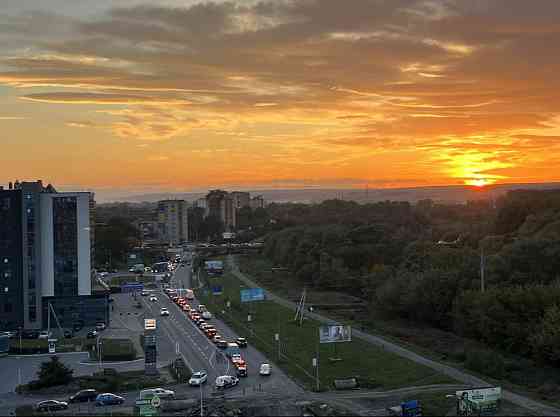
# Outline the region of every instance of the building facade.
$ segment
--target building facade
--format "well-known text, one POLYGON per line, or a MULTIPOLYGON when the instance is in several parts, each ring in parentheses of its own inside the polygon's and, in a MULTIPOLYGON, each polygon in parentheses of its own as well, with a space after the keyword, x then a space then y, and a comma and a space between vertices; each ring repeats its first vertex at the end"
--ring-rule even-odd
POLYGON ((43 315, 44 305, 43 300, 47 297, 86 297, 91 296, 92 261, 93 251, 92 209, 94 205, 92 193, 59 193, 50 185, 44 187, 41 181, 31 182, 16 182, 6 190, 0 188, 0 278, 4 279, 0 294, 0 327, 10 330, 21 327, 27 329, 40 329, 46 326, 46 319, 43 315))
POLYGON ((169 244, 175 246, 188 241, 188 203, 184 200, 166 200, 158 202, 158 210, 158 236, 160 240, 169 244))

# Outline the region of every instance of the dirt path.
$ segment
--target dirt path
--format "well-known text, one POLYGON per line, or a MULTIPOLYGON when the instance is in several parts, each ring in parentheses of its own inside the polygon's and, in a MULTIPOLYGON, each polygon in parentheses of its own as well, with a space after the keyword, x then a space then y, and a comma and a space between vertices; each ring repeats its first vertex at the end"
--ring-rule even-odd
MULTIPOLYGON (((489 382, 447 365, 440 363, 419 355, 413 352, 377 336, 354 329, 352 329, 352 335, 379 347, 420 364, 424 365, 467 385, 474 387, 478 387, 493 386, 489 382)), ((507 390, 502 390, 502 398, 518 406, 526 408, 530 410, 537 415, 552 416, 560 416, 560 409, 549 406, 507 390)), ((228 260, 233 274, 247 285, 251 287, 258 287, 259 285, 244 274, 240 272, 234 261, 233 257, 229 256, 228 260)), ((267 291, 267 298, 279 304, 291 309, 296 310, 298 305, 267 291)), ((306 312, 308 316, 322 323, 335 323, 337 322, 325 316, 314 313, 306 312)))

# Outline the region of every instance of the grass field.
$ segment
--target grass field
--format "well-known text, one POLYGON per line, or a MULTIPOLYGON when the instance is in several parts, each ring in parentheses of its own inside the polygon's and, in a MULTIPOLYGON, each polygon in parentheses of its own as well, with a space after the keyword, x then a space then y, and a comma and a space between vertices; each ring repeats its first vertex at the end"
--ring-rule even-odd
POLYGON ((235 277, 227 272, 221 277, 204 277, 208 285, 223 285, 223 294, 215 296, 204 290, 198 292, 197 297, 215 314, 226 322, 241 335, 248 338, 250 343, 308 388, 315 389, 315 375, 312 360, 319 352, 319 377, 321 390, 333 388, 333 379, 355 377, 362 381, 362 385, 372 388, 387 389, 413 385, 424 385, 442 383, 454 383, 455 381, 426 367, 419 365, 357 339, 347 343, 318 345, 318 332, 319 322, 309 319, 305 320, 301 327, 294 322, 294 312, 271 301, 241 304, 239 292, 245 286, 235 277), (275 341, 275 333, 279 333, 281 354, 278 360, 278 345, 275 341), (228 300, 231 304, 230 308, 225 307, 228 300), (341 361, 330 361, 338 357, 341 361), (251 314, 251 323, 247 321, 251 314))

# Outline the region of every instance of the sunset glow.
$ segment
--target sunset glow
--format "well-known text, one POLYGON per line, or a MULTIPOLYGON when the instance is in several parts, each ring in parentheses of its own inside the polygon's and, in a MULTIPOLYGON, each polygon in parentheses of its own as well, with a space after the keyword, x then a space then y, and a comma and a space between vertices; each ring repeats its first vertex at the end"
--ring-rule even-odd
POLYGON ((394 1, 354 0, 350 6, 339 0, 283 0, 212 2, 193 0, 104 0, 89 2, 3 0, 0 18, 0 126, 3 157, 0 172, 4 182, 18 178, 41 178, 58 184, 82 188, 137 190, 189 190, 216 187, 384 187, 467 184, 481 187, 496 183, 550 182, 560 180, 560 58, 554 47, 560 40, 556 19, 560 14, 560 2, 545 1, 537 7, 524 0, 454 1, 394 1))

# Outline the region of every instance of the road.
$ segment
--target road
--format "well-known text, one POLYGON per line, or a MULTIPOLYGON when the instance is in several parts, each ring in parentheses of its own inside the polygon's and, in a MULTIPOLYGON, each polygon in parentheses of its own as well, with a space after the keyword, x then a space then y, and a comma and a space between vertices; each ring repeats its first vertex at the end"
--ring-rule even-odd
MULTIPOLYGON (((161 292, 158 296, 158 303, 149 302, 146 297, 142 300, 147 309, 157 320, 159 328, 158 332, 159 348, 162 355, 168 360, 176 357, 175 351, 178 347, 179 354, 193 370, 206 370, 209 375, 209 384, 204 388, 209 392, 212 388, 213 382, 217 376, 228 374, 235 375, 235 371, 223 354, 188 317, 183 311, 161 292), (160 307, 167 307, 170 312, 170 317, 159 317, 160 307), (219 357, 224 358, 220 363, 219 357)), ((264 391, 274 393, 297 394, 302 392, 301 388, 296 384, 279 369, 273 369, 272 375, 264 378, 257 373, 261 363, 271 363, 265 356, 249 344, 248 348, 242 349, 242 355, 248 365, 248 377, 242 378, 238 387, 232 389, 232 391, 251 391, 258 388, 264 391)), ((191 268, 187 266, 180 266, 175 272, 171 281, 171 286, 179 288, 192 288, 191 268)), ((239 336, 222 322, 216 319, 211 319, 210 322, 215 326, 222 338, 229 340, 234 340, 239 336)), ((198 307, 198 302, 192 299, 191 306, 198 307)))
MULTIPOLYGON (((352 329, 352 336, 363 340, 374 345, 381 347, 385 350, 396 354, 433 369, 471 387, 489 387, 494 385, 465 372, 444 364, 434 361, 386 340, 380 337, 363 332, 356 329, 352 329)), ((502 389, 502 398, 516 405, 530 410, 537 415, 552 416, 560 416, 560 409, 546 405, 521 395, 502 389)), ((229 256, 228 261, 229 266, 233 274, 243 282, 250 287, 261 287, 259 285, 244 274, 240 272, 234 261, 233 257, 229 256)), ((295 311, 297 308, 297 304, 276 295, 268 291, 266 293, 268 299, 295 311)), ((306 312, 306 315, 322 323, 335 323, 335 321, 325 316, 315 313, 306 312)))

